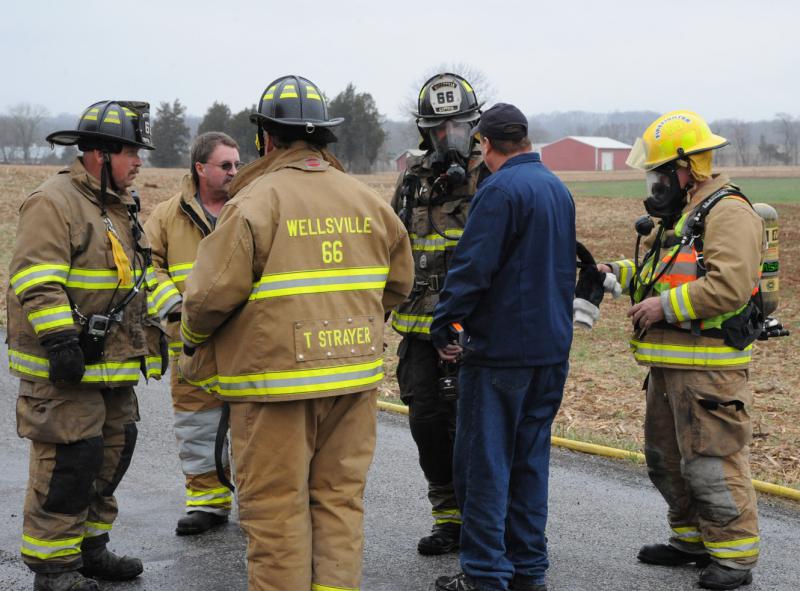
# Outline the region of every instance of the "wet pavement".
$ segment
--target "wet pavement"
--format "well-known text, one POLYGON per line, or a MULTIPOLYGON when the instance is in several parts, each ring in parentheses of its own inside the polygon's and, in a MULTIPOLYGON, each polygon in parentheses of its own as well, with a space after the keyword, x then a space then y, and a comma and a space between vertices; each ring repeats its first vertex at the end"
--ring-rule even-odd
MULTIPOLYGON (((695 589, 698 571, 693 567, 670 568, 645 566, 634 559, 640 545, 666 539, 665 504, 651 486, 642 466, 559 450, 553 450, 549 530, 551 566, 548 577, 550 591, 662 591, 695 589)), ((102 583, 100 588, 127 591, 244 591, 246 587, 245 540, 235 521, 200 537, 176 537, 173 530, 184 505, 182 481, 172 428, 172 414, 166 381, 137 388, 141 410, 138 444, 131 467, 117 492, 121 510, 112 534, 111 547, 115 552, 140 556, 146 569, 138 580, 119 584, 102 583)), ((421 557, 415 550, 417 540, 429 530, 430 520, 425 487, 405 417, 381 412, 379 416, 378 445, 367 488, 363 591, 430 591, 436 576, 458 571, 457 556, 421 557)), ((31 590, 33 576, 18 558, 22 507, 27 471, 27 441, 16 437, 14 415, 17 381, 4 371, 0 375, 0 493, 4 502, 0 517, 0 591, 31 590)), ((800 588, 800 508, 762 498, 760 505, 763 553, 748 591, 792 591, 800 588)), ((0 362, 7 368, 4 351, 0 362)))

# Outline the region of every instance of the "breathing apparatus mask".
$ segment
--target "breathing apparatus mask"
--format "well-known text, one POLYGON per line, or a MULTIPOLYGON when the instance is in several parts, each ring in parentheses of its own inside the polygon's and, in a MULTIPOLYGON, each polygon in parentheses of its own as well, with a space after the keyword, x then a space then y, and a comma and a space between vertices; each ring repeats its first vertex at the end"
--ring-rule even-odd
POLYGON ((646 172, 646 184, 648 197, 644 200, 644 206, 650 216, 662 219, 676 218, 681 212, 686 202, 688 192, 692 186, 691 181, 681 188, 678 176, 678 160, 667 163, 655 169, 646 172))
POLYGON ((452 188, 462 185, 466 180, 466 168, 473 146, 474 139, 470 135, 471 128, 474 123, 464 118, 449 118, 441 121, 436 125, 427 129, 434 153, 432 161, 432 166, 439 174, 444 175, 447 186, 452 188))

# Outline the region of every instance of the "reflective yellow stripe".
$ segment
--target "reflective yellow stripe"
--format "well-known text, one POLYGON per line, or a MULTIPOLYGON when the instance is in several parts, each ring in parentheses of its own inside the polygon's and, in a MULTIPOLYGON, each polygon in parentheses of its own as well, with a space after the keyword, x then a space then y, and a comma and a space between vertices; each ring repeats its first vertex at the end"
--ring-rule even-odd
POLYGON ((188 345, 197 345, 201 344, 207 340, 210 334, 205 334, 192 332, 185 324, 183 320, 181 320, 181 336, 184 342, 188 341, 188 345))
POLYGON ((73 326, 74 322, 71 308, 67 305, 61 305, 39 310, 28 314, 27 316, 37 335, 41 332, 45 330, 58 327, 73 326))
POLYGON ((299 98, 294 84, 287 84, 283 86, 281 93, 279 97, 280 99, 289 98, 299 98))
POLYGON ((462 79, 461 82, 462 86, 464 87, 466 91, 474 94, 474 90, 473 89, 466 80, 462 79))
POLYGON ((429 334, 433 319, 433 315, 421 315, 405 314, 394 311, 392 315, 392 327, 397 331, 404 334, 412 333, 429 334))
POLYGON ((412 243, 412 250, 419 251, 443 251, 449 248, 455 247, 458 243, 458 239, 463 233, 463 229, 451 229, 444 232, 449 238, 445 238, 438 234, 430 234, 423 236, 419 236, 413 233, 409 235, 412 243))
POLYGON ((731 558, 739 558, 757 556, 760 551, 760 536, 722 542, 703 542, 709 554, 713 557, 722 559, 731 558))
POLYGON ((276 87, 276 85, 272 85, 263 96, 263 100, 272 100, 274 96, 274 91, 276 87))
POLYGON ((320 100, 321 102, 321 97, 318 93, 317 89, 312 86, 306 86, 306 97, 309 99, 320 100))
MULTIPOLYGON (((137 359, 132 361, 120 362, 107 362, 86 365, 85 373, 80 383, 111 383, 138 382, 141 367, 139 359, 137 359)), ((33 376, 43 378, 49 378, 49 363, 48 359, 20 352, 10 348, 8 352, 10 369, 26 376, 33 376)))
POLYGON ((747 347, 742 351, 728 346, 685 346, 649 343, 631 339, 630 345, 637 361, 648 363, 663 363, 684 366, 726 366, 746 364, 750 361, 752 353, 752 344, 747 347))
POLYGON ((462 518, 460 510, 456 509, 449 509, 447 510, 432 510, 432 514, 435 524, 442 524, 447 523, 462 524, 462 518))
POLYGON ((267 298, 307 294, 378 289, 384 289, 388 273, 389 267, 362 267, 356 268, 328 269, 264 275, 259 281, 255 282, 249 300, 257 300, 267 298))
POLYGON ((226 487, 221 487, 213 489, 197 491, 187 488, 186 493, 187 498, 186 503, 186 507, 221 505, 230 505, 232 501, 232 495, 230 490, 226 487))
POLYGON ((164 279, 162 283, 157 287, 153 293, 154 305, 159 315, 164 316, 178 303, 182 300, 181 294, 170 279, 164 279))
POLYGON ((70 268, 68 265, 56 264, 37 264, 25 268, 12 276, 10 282, 13 290, 18 296, 31 286, 43 283, 54 282, 62 285, 66 284, 70 268))
POLYGON ((93 537, 97 537, 106 534, 111 531, 113 526, 109 523, 85 521, 84 526, 86 531, 85 536, 86 538, 93 537))
POLYGON ((145 356, 145 367, 146 371, 145 375, 148 379, 153 378, 160 377, 162 374, 162 360, 161 356, 145 356))
POLYGON ((80 547, 84 538, 83 536, 68 538, 57 540, 43 540, 23 534, 22 539, 21 553, 25 555, 34 557, 45 560, 66 556, 80 554, 81 550, 80 547))
POLYGON ((383 362, 381 358, 370 362, 306 370, 275 371, 237 376, 218 376, 195 382, 188 380, 192 384, 225 397, 233 398, 253 396, 276 396, 330 391, 358 386, 368 386, 380 382, 383 377, 383 362))
POLYGON ((182 351, 183 346, 183 342, 170 342, 169 345, 169 349, 170 355, 180 355, 182 351))
POLYGON ((350 588, 329 586, 323 585, 316 583, 312 583, 311 591, 359 591, 359 588, 350 588))
POLYGON ((190 262, 173 265, 168 266, 168 272, 172 280, 176 283, 184 281, 193 267, 194 262, 190 262))
POLYGON ((700 533, 696 526, 691 526, 685 527, 672 528, 676 538, 683 542, 696 543, 702 542, 702 538, 700 533))

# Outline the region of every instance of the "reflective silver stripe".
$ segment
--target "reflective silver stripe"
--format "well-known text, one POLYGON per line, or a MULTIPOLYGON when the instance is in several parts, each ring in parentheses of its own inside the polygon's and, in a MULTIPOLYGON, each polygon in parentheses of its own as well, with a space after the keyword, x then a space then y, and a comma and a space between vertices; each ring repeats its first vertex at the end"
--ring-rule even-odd
POLYGON ((85 531, 85 538, 95 537, 107 534, 111 531, 113 526, 109 523, 99 522, 93 522, 87 521, 84 523, 85 531))
POLYGON ((184 263, 173 265, 168 266, 168 272, 174 283, 176 283, 184 281, 192 269, 194 262, 184 263))
MULTIPOLYGON (((109 362, 87 365, 81 383, 113 383, 117 384, 130 382, 137 383, 139 378, 141 366, 138 359, 133 361, 119 362, 109 362)), ((25 375, 45 378, 49 378, 49 361, 44 358, 23 353, 9 348, 8 352, 10 369, 25 375)))
POLYGON ((760 537, 755 537, 723 542, 704 542, 705 547, 711 556, 722 559, 729 558, 740 558, 759 555, 760 549, 760 537))
POLYGON ((683 542, 692 543, 697 543, 702 542, 702 537, 697 527, 681 527, 677 528, 672 528, 674 535, 674 537, 683 542))
POLYGON ((183 342, 169 342, 169 349, 170 355, 181 355, 183 347, 183 342))
POLYGON ((663 345, 648 343, 632 340, 630 344, 636 359, 641 361, 658 363, 659 362, 683 365, 716 365, 721 366, 743 364, 751 360, 752 344, 742 351, 729 347, 714 347, 663 345))
POLYGON ((307 370, 276 371, 242 376, 217 376, 204 380, 191 383, 222 396, 233 397, 287 395, 322 392, 359 386, 367 386, 378 383, 383 377, 383 362, 381 358, 365 363, 307 370))
POLYGON ((255 283, 249 299, 252 300, 290 295, 369 289, 379 289, 384 287, 388 275, 386 271, 375 272, 361 271, 357 269, 333 270, 333 273, 319 272, 298 273, 294 274, 266 275, 262 277, 260 281, 255 283))
POLYGON ((457 509, 453 509, 451 510, 432 510, 432 515, 436 524, 449 523, 453 523, 462 524, 462 517, 461 512, 457 509))
MULTIPOLYGON (((221 406, 213 409, 192 412, 178 411, 174 413, 175 420, 174 425, 182 470, 185 475, 195 475, 202 474, 215 470, 214 452, 216 435, 222 410, 221 406)), ((227 453, 223 452, 222 458, 227 466, 227 453)))
POLYGON ((11 279, 11 285, 15 293, 19 295, 29 287, 40 283, 51 282, 62 284, 66 283, 69 270, 69 266, 63 265, 36 264, 29 267, 15 274, 11 279))
POLYGON ((433 315, 416 315, 393 312, 392 319, 392 327, 402 333, 418 333, 429 334, 433 319, 433 315))
POLYGON ((187 496, 186 503, 187 508, 192 507, 226 506, 229 506, 232 500, 232 495, 230 490, 224 487, 202 491, 197 491, 187 488, 186 493, 187 496))
POLYGON ((146 378, 156 377, 160 377, 162 370, 162 360, 160 356, 146 356, 145 358, 146 378))
POLYGON ((57 540, 43 540, 23 534, 21 548, 21 553, 25 555, 35 557, 44 560, 52 559, 67 556, 80 554, 81 550, 80 547, 83 540, 83 536, 68 538, 57 540))
POLYGON ((46 309, 41 310, 28 314, 29 321, 37 334, 48 329, 57 327, 72 326, 74 322, 71 308, 67 304, 46 309))
POLYGON ((431 234, 424 236, 420 236, 412 233, 410 236, 412 244, 412 250, 433 251, 442 251, 448 248, 455 247, 458 242, 458 238, 463 234, 463 230, 459 229, 445 230, 445 234, 453 238, 446 238, 438 234, 431 234))

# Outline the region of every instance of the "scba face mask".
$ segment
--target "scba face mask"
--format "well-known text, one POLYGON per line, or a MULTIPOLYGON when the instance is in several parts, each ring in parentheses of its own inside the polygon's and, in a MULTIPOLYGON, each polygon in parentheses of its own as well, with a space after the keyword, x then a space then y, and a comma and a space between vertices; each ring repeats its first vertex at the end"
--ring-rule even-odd
POLYGON ((471 122, 461 120, 447 119, 437 125, 429 130, 432 145, 438 157, 437 160, 444 162, 448 160, 448 155, 457 154, 465 161, 468 159, 472 148, 472 139, 470 136, 471 122))
POLYGON ((664 219, 676 217, 680 214, 685 204, 686 196, 691 184, 681 188, 677 172, 678 166, 676 162, 672 162, 646 173, 647 197, 644 201, 645 208, 649 215, 658 218, 664 219))

